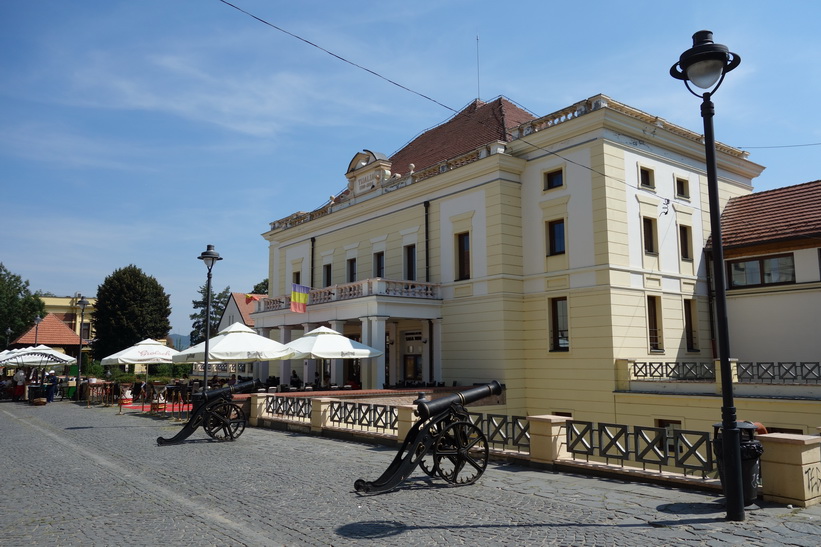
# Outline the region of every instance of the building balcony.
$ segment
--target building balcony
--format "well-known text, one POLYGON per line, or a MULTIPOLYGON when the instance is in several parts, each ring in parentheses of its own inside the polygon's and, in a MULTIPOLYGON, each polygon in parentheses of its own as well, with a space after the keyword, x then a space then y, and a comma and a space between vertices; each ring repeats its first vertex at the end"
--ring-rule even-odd
POLYGON ((306 314, 299 314, 290 311, 291 301, 291 294, 258 300, 254 316, 262 321, 261 326, 276 326, 280 320, 289 325, 298 317, 301 321, 306 319, 312 322, 319 322, 345 318, 352 319, 362 316, 377 314, 395 317, 426 319, 440 317, 441 284, 402 280, 391 280, 380 278, 370 278, 365 280, 344 284, 333 285, 309 291, 306 314))

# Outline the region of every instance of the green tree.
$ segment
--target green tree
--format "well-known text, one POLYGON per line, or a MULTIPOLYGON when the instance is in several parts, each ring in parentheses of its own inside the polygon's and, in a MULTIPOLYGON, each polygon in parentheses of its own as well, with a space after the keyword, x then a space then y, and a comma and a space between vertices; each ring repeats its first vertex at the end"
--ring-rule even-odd
MULTIPOLYGON (((192 301, 193 308, 198 311, 188 317, 193 320, 192 329, 190 336, 190 343, 192 346, 205 340, 205 330, 206 298, 207 294, 205 284, 198 291, 201 296, 199 300, 192 301)), ((211 296, 210 330, 212 338, 216 334, 220 320, 230 298, 230 287, 226 287, 221 293, 215 294, 212 286, 211 296)))
POLYGON ((252 289, 251 294, 268 294, 269 282, 267 278, 262 281, 256 284, 252 289))
POLYGON ((168 336, 170 329, 170 298, 155 278, 146 274, 133 264, 115 271, 102 282, 97 291, 97 300, 93 316, 96 338, 92 344, 95 359, 101 359, 147 338, 162 339, 168 336))
POLYGON ((45 304, 37 295, 30 292, 28 280, 24 280, 18 275, 12 273, 0 262, 0 335, 5 348, 5 336, 8 334, 9 341, 13 341, 34 324, 35 316, 45 317, 45 304), (9 334, 6 329, 11 329, 9 334))

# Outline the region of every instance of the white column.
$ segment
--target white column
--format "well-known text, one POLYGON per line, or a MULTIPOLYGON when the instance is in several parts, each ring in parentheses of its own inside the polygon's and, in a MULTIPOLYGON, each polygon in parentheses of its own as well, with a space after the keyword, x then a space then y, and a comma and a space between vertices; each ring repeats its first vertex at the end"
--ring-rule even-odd
MULTIPOLYGON (((289 383, 289 379, 291 372, 291 360, 279 360, 279 384, 285 384, 289 383)), ((289 343, 292 339, 292 327, 288 326, 279 327, 280 335, 280 343, 285 344, 289 343)))
POLYGON ((431 361, 430 355, 431 355, 430 345, 432 344, 430 323, 426 320, 421 320, 421 335, 422 339, 421 343, 422 365, 422 378, 423 382, 434 382, 436 377, 435 372, 432 379, 431 375, 431 369, 430 365, 431 361))
POLYGON ((367 344, 374 348, 383 351, 382 355, 370 360, 375 370, 373 389, 383 389, 385 382, 385 351, 387 351, 385 344, 386 316, 375 317, 371 319, 372 335, 372 343, 367 344))
POLYGON ((432 320, 432 328, 428 340, 428 344, 433 344, 433 353, 434 377, 433 381, 443 382, 442 357, 442 322, 441 318, 432 320))
POLYGON ((363 389, 382 389, 385 382, 385 374, 384 370, 385 364, 384 346, 386 317, 361 317, 360 320, 362 324, 362 343, 384 352, 378 357, 364 360, 363 369, 363 389))
POLYGON ((390 365, 389 378, 386 378, 386 382, 396 385, 401 378, 398 374, 399 368, 398 366, 399 350, 401 346, 399 340, 398 324, 395 322, 391 322, 388 326, 389 337, 392 343, 387 349, 389 353, 389 361, 390 365))
MULTIPOLYGON (((300 367, 296 365, 298 374, 303 382, 303 386, 313 382, 314 378, 314 372, 316 369, 316 359, 309 358, 302 360, 301 373, 300 372, 300 367)), ((303 335, 309 332, 318 326, 317 324, 309 323, 303 323, 303 335)))
MULTIPOLYGON (((344 363, 342 359, 331 359, 331 377, 330 379, 331 383, 339 386, 343 386, 345 381, 344 374, 344 363)), ((339 320, 332 320, 330 323, 330 328, 340 333, 344 334, 344 327, 345 321, 339 320)))
MULTIPOLYGON (((267 361, 253 363, 253 370, 252 377, 261 381, 265 382, 270 375, 269 370, 270 363, 267 361)), ((271 338, 271 331, 274 329, 270 327, 263 327, 265 328, 256 329, 260 335, 267 338, 271 338)))

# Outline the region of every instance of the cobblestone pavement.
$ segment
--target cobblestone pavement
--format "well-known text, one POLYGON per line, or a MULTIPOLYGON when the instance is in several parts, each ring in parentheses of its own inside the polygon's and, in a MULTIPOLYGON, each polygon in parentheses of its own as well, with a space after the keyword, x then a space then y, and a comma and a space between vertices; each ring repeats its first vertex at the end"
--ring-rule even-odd
POLYGON ((117 408, 86 408, 67 401, 36 407, 18 403, 0 403, 0 455, 4 464, 0 529, 0 545, 33 545, 360 545, 724 545, 728 544, 817 546, 821 541, 821 508, 797 509, 765 503, 747 508, 746 522, 726 522, 721 498, 711 494, 540 471, 512 464, 491 464, 476 485, 448 488, 442 480, 431 480, 419 470, 396 492, 364 497, 353 490, 355 479, 375 480, 392 460, 395 449, 249 427, 234 443, 212 442, 200 428, 184 445, 157 447, 157 436, 171 437, 182 424, 133 411, 117 416, 117 408))

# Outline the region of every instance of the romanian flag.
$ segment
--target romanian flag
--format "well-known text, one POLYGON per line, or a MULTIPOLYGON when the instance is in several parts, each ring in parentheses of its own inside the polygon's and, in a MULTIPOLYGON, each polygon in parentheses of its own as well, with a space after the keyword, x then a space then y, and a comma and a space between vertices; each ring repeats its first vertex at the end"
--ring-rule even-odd
POLYGON ((248 304, 252 301, 257 301, 261 298, 260 297, 259 295, 251 294, 245 294, 245 303, 248 304))
POLYGON ((291 302, 290 309, 291 311, 299 313, 305 313, 306 311, 308 300, 308 296, 310 291, 310 287, 297 284, 292 284, 291 302))

